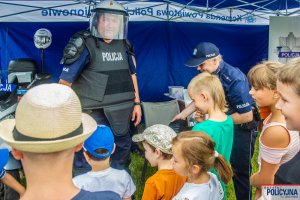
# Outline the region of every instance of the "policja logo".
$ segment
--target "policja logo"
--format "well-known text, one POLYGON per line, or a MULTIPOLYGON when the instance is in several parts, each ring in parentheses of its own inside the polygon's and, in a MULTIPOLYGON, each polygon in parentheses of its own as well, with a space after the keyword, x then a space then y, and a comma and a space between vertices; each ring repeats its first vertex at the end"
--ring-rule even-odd
POLYGON ((102 52, 102 55, 103 61, 123 61, 123 58, 121 52, 102 52))
POLYGON ((292 200, 298 199, 300 198, 299 193, 300 195, 300 185, 269 185, 267 186, 263 186, 262 189, 262 199, 265 200, 283 200, 281 199, 287 200, 291 199, 292 200))
POLYGON ((279 46, 275 47, 277 48, 278 60, 280 62, 281 62, 285 63, 294 58, 299 57, 300 57, 300 48, 299 44, 300 40, 300 37, 295 37, 294 33, 292 32, 290 32, 287 37, 280 36, 278 39, 279 41, 279 46))

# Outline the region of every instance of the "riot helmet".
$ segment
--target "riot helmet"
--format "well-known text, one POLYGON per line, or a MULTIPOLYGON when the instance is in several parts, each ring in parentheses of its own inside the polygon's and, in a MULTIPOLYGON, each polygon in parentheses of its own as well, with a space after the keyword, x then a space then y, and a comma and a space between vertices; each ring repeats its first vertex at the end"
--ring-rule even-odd
POLYGON ((90 20, 90 30, 92 35, 99 38, 108 39, 126 39, 127 35, 128 19, 128 14, 123 6, 119 3, 115 1, 111 0, 105 0, 97 4, 93 10, 91 10, 92 14, 90 20))

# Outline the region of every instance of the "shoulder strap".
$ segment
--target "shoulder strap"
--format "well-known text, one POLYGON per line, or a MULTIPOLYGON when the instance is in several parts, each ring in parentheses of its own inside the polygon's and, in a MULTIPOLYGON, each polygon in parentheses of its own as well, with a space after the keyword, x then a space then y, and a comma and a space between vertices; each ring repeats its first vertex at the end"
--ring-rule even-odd
POLYGON ((134 47, 133 46, 128 39, 123 39, 124 44, 127 50, 127 51, 129 54, 134 56, 134 47))

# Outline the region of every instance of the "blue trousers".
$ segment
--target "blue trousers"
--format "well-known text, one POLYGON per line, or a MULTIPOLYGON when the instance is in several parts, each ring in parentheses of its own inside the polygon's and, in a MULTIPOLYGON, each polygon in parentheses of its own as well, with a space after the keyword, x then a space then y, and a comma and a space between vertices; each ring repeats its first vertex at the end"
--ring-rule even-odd
MULTIPOLYGON (((115 142, 116 146, 116 148, 114 152, 111 156, 110 161, 111 167, 115 168, 116 169, 124 169, 130 173, 129 169, 131 148, 132 138, 131 140, 130 132, 129 127, 126 134, 122 136, 118 136, 114 135, 115 142)), ((84 173, 90 170, 91 168, 86 161, 83 155, 82 151, 79 152, 75 154, 74 165, 74 174, 77 175, 84 173)), ((93 110, 93 111, 87 113, 90 115, 96 120, 97 124, 102 125, 110 126, 108 121, 102 109, 93 110)))
POLYGON ((234 174, 233 179, 236 197, 237 200, 251 200, 251 194, 252 196, 251 190, 250 179, 252 167, 251 166, 251 159, 253 155, 254 151, 254 147, 257 135, 257 129, 250 130, 242 129, 239 125, 235 125, 234 132, 234 137, 232 150, 231 155, 231 163, 233 170, 234 174))

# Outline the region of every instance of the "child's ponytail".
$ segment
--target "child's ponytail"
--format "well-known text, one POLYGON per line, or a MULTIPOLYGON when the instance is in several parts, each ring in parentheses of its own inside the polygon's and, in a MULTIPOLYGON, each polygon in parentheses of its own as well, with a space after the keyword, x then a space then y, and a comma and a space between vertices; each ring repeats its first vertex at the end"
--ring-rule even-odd
POLYGON ((227 163, 223 156, 217 153, 216 153, 217 155, 215 156, 214 167, 218 174, 218 175, 222 181, 226 184, 230 181, 233 175, 233 172, 230 165, 227 163))

